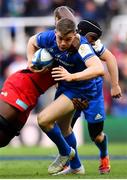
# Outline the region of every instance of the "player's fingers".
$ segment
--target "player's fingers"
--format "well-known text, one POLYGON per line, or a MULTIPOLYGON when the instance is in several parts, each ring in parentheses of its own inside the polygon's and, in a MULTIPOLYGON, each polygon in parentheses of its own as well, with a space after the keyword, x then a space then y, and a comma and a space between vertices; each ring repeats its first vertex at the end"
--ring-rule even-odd
MULTIPOLYGON (((32 72, 40 72, 40 70, 37 69, 33 67, 29 67, 30 71, 32 71, 32 72)), ((41 71, 42 71, 42 70, 41 71)))
POLYGON ((60 74, 64 73, 60 70, 56 70, 51 72, 52 75, 56 74, 60 74))
POLYGON ((55 72, 50 74, 53 76, 58 76, 62 74, 59 72, 55 72))
POLYGON ((80 106, 78 102, 74 97, 72 100, 75 110, 76 109, 80 109, 80 106))
POLYGON ((84 109, 88 107, 88 102, 89 101, 85 100, 82 101, 77 98, 73 98, 73 101, 72 99, 74 106, 75 104, 75 108, 80 110, 84 109))
POLYGON ((114 95, 111 97, 115 98, 119 98, 121 96, 119 95, 114 95))
POLYGON ((66 80, 62 77, 60 78, 54 78, 55 81, 66 80))
POLYGON ((78 109, 82 109, 82 106, 81 101, 80 103, 77 99, 73 99, 73 105, 74 103, 77 108, 78 109))
POLYGON ((111 96, 114 98, 119 98, 123 96, 120 94, 116 95, 111 96))
POLYGON ((78 101, 76 103, 79 109, 84 109, 84 104, 83 106, 82 102, 78 101))
POLYGON ((63 75, 61 74, 52 74, 53 79, 55 77, 63 77, 63 75))

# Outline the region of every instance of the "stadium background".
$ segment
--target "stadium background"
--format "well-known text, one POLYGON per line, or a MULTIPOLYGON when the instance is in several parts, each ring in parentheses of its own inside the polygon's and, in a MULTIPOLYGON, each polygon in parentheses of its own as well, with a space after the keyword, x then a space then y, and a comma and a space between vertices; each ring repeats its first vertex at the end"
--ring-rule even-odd
MULTIPOLYGON (((44 30, 54 28, 53 10, 57 7, 61 5, 66 5, 74 9, 76 13, 77 21, 87 18, 95 20, 99 22, 103 30, 102 41, 106 46, 116 57, 118 63, 120 79, 120 85, 122 89, 123 95, 121 99, 115 100, 111 99, 110 94, 110 80, 109 76, 105 76, 104 90, 105 100, 105 106, 107 114, 107 119, 105 125, 105 130, 109 137, 109 142, 127 142, 127 134, 126 136, 127 128, 127 69, 127 24, 126 20, 127 16, 127 0, 59 0, 0 0, 0 87, 1 87, 5 79, 11 74, 17 70, 23 68, 27 66, 26 51, 26 47, 28 39, 31 35, 44 30)), ((51 88, 40 98, 37 106, 32 112, 25 127, 23 129, 20 136, 11 141, 10 145, 17 146, 26 145, 31 146, 35 145, 52 146, 53 144, 49 140, 40 130, 37 125, 36 120, 36 114, 40 108, 45 107, 53 98, 54 92, 54 88, 51 88)), ((87 126, 83 116, 77 122, 75 127, 75 131, 79 144, 83 144, 91 141, 88 135, 87 126)))

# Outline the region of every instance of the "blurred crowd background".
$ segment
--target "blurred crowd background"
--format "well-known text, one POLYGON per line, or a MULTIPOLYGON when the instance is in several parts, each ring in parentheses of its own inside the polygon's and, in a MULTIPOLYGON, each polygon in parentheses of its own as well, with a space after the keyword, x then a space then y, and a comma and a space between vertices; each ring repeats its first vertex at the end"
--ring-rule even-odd
MULTIPOLYGON (((127 13, 127 0, 0 0, 0 86, 1 88, 5 79, 11 74, 19 69, 23 68, 27 66, 26 49, 28 38, 32 35, 36 33, 53 27, 53 21, 52 23, 53 13, 54 9, 59 6, 64 5, 68 6, 74 9, 76 15, 79 20, 87 18, 89 19, 96 20, 101 26, 103 30, 102 41, 106 46, 116 57, 118 63, 119 71, 120 85, 122 89, 123 94, 122 98, 115 100, 112 99, 110 95, 110 78, 106 74, 104 86, 105 103, 106 113, 115 116, 127 116, 127 32, 127 25, 124 18, 127 13), (29 18, 34 17, 36 22, 36 18, 43 17, 48 17, 49 23, 46 27, 45 25, 45 21, 41 21, 36 27, 33 21, 33 25, 29 26, 24 23, 24 26, 17 26, 16 23, 18 21, 18 18, 29 18), (7 25, 7 19, 13 18, 17 18, 17 21, 13 21, 12 25, 7 25), (123 23, 121 26, 117 26, 117 23, 123 23), (122 18, 121 20, 117 20, 118 16, 122 18), (126 25, 123 27, 124 22, 126 25)), ((37 107, 35 110, 36 113, 41 105, 42 105, 40 100, 37 107)))

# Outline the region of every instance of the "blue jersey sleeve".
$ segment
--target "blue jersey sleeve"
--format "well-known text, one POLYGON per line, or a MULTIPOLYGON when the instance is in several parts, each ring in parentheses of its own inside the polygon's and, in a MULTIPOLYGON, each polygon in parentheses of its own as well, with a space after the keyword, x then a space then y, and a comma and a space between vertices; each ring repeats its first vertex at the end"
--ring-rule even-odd
POLYGON ((52 41, 55 37, 55 35, 54 30, 50 30, 48 31, 42 32, 38 34, 37 34, 36 38, 37 46, 41 48, 46 48, 50 46, 53 41, 52 41))

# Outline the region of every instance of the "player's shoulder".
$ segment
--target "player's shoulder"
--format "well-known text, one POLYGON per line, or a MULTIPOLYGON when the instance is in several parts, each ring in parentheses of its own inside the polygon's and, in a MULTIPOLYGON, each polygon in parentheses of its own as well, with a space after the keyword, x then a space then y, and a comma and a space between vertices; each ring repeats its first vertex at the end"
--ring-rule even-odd
POLYGON ((94 55, 94 53, 93 49, 91 45, 88 41, 84 36, 80 36, 80 45, 78 51, 78 52, 82 58, 86 57, 84 58, 91 57, 91 55, 94 55))
POLYGON ((36 38, 37 46, 40 47, 45 47, 46 45, 46 47, 53 43, 55 39, 55 31, 53 30, 46 30, 48 31, 41 32, 37 34, 36 38))

